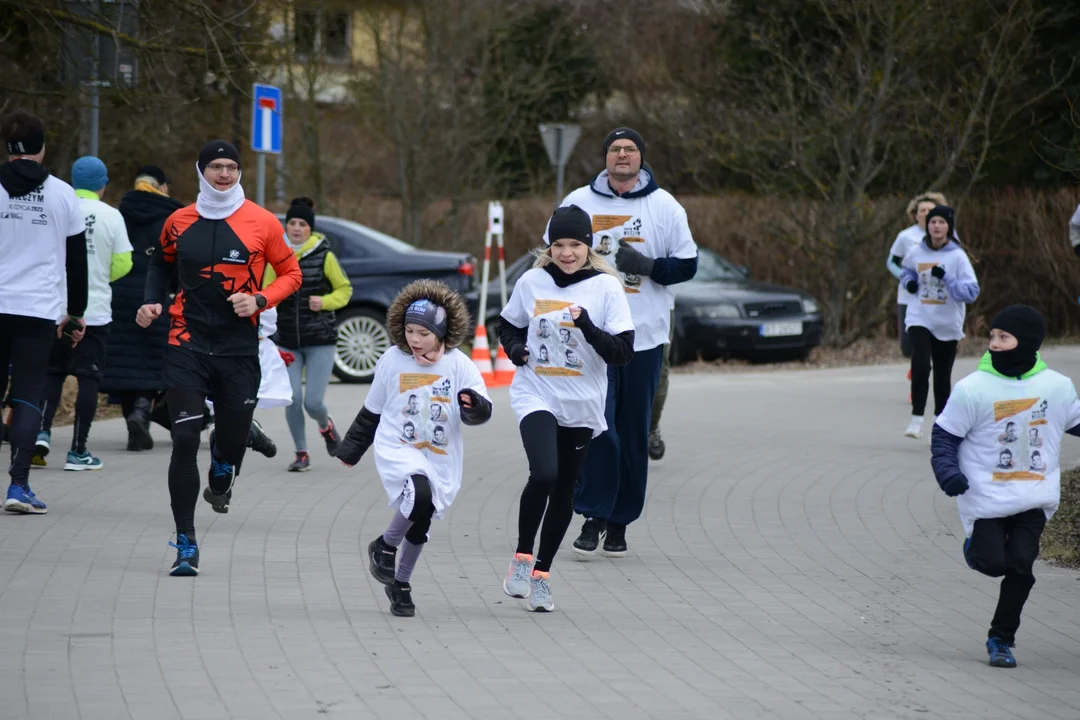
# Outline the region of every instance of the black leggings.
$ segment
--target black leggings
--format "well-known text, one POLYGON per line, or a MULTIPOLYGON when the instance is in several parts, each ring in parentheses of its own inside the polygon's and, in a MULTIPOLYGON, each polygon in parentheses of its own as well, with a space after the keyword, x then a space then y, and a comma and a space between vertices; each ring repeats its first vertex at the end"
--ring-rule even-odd
MULTIPOLYGON (((85 452, 89 431, 97 411, 99 382, 93 378, 85 376, 77 376, 78 392, 76 397, 74 425, 71 450, 80 453, 85 452)), ((54 417, 62 398, 66 375, 50 374, 47 379, 41 431, 51 432, 54 417)))
POLYGON ((529 413, 520 423, 520 431, 530 470, 530 476, 521 496, 519 506, 519 535, 517 552, 531 555, 537 532, 543 523, 540 540, 540 547, 534 567, 537 571, 545 572, 549 570, 572 519, 574 491, 593 433, 592 429, 580 427, 570 428, 559 426, 554 415, 546 411, 529 413))
POLYGON ((12 424, 7 438, 11 446, 11 461, 9 472, 13 484, 27 485, 34 445, 42 422, 41 405, 47 373, 48 363, 57 332, 55 323, 51 320, 4 314, 0 315, 0 387, 6 386, 10 364, 10 400, 13 409, 12 424))
POLYGON ((935 416, 943 412, 951 392, 951 373, 957 350, 958 341, 940 341, 928 329, 921 327, 911 327, 909 331, 912 349, 911 369, 912 373, 911 389, 912 401, 912 415, 920 417, 924 416, 929 390, 929 381, 932 367, 934 383, 935 416))
MULTIPOLYGON (((177 533, 186 535, 191 539, 194 535, 194 516, 200 488, 200 480, 197 459, 206 397, 203 393, 187 390, 167 390, 167 403, 171 414, 173 447, 168 476, 171 503, 177 533)), ((209 484, 215 493, 223 494, 228 490, 234 474, 238 475, 244 457, 255 404, 232 408, 215 403, 216 422, 213 455, 218 461, 231 465, 235 473, 227 475, 210 474, 209 484)))
POLYGON ((436 508, 433 503, 433 495, 429 480, 425 475, 412 475, 412 483, 415 495, 412 509, 408 518, 412 523, 404 538, 414 545, 424 545, 428 540, 428 534, 436 508))

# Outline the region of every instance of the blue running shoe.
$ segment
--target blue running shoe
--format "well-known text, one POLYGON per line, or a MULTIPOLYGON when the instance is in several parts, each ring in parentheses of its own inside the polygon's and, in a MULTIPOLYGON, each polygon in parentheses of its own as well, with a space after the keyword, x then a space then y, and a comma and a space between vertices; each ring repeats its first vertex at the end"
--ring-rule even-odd
POLYGON ((23 514, 47 514, 47 508, 45 504, 36 497, 29 487, 16 484, 11 484, 3 508, 8 512, 23 514))
POLYGON ((1005 642, 1001 637, 993 636, 988 639, 986 645, 989 656, 989 665, 994 667, 1009 668, 1015 668, 1017 663, 1011 651, 1013 644, 1005 642))
POLYGON ((229 463, 219 460, 216 455, 215 448, 211 445, 211 464, 208 475, 208 484, 203 493, 204 500, 209 503, 214 511, 223 514, 228 513, 232 495, 232 489, 235 479, 235 468, 229 463), (220 493, 214 488, 219 488, 227 483, 225 491, 220 493))
POLYGON ((970 569, 975 569, 975 568, 970 559, 968 553, 969 553, 972 541, 972 537, 965 538, 963 545, 963 553, 965 560, 970 569))
POLYGON ((64 468, 65 471, 94 471, 102 469, 103 463, 100 459, 95 457, 88 450, 81 453, 73 451, 68 451, 66 461, 64 468))
POLYGON ((185 535, 179 534, 176 543, 169 543, 170 547, 177 548, 177 557, 170 572, 170 576, 196 576, 199 571, 199 551, 196 543, 189 541, 185 535))

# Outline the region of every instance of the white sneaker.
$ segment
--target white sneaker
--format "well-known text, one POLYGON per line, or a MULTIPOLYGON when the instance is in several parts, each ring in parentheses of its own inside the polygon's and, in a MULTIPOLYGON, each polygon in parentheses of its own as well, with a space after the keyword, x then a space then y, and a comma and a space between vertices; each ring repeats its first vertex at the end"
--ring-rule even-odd
POLYGON ((511 562, 503 585, 504 591, 508 596, 520 599, 524 599, 530 596, 530 583, 531 565, 533 560, 532 556, 521 553, 516 553, 511 562))
POLYGON ((921 437, 923 422, 923 417, 919 416, 912 416, 912 419, 904 433, 905 437, 908 437, 917 439, 921 437))
POLYGON ((530 594, 528 602, 528 609, 533 612, 552 612, 555 608, 549 582, 549 572, 542 572, 534 570, 530 577, 530 594))

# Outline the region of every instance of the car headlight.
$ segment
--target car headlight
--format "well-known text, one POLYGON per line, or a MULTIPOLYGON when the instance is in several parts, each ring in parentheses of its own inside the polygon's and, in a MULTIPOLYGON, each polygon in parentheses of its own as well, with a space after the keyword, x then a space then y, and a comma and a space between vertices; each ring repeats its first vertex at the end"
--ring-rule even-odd
POLYGON ((741 314, 738 307, 733 304, 717 304, 719 305, 703 306, 694 308, 693 313, 695 317, 700 318, 714 319, 725 318, 740 318, 741 314))
POLYGON ((802 301, 802 306, 804 314, 815 314, 820 312, 820 308, 815 300, 808 298, 804 298, 802 301))

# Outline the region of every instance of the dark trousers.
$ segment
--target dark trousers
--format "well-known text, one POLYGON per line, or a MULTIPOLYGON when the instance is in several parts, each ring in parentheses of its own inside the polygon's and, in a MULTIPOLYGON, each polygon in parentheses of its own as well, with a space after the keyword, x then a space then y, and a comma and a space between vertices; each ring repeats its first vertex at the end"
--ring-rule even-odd
POLYGON ((654 431, 659 429, 660 421, 667 398, 669 383, 671 343, 673 339, 675 326, 674 314, 672 310, 670 322, 669 343, 662 346, 662 359, 657 388, 652 408, 650 429, 654 431))
POLYGON ((907 305, 897 303, 898 334, 901 352, 904 358, 912 358, 912 347, 909 333, 906 328, 906 317, 907 305))
POLYGON ((1001 584, 999 599, 988 635, 999 637, 1007 643, 1013 644, 1020 622, 1022 609, 1035 582, 1033 566, 1039 552, 1040 538, 1046 523, 1045 512, 1041 509, 1034 509, 1010 517, 976 520, 971 538, 964 543, 964 555, 970 567, 990 577, 1004 577, 1001 584))
POLYGON ((536 534, 540 530, 540 550, 536 557, 535 570, 548 572, 572 519, 574 490, 592 437, 592 429, 585 427, 561 427, 551 412, 537 411, 523 418, 519 427, 530 470, 530 476, 521 496, 519 506, 519 534, 516 552, 532 555, 536 534))
POLYGON ((9 365, 11 386, 9 395, 13 410, 12 421, 7 438, 11 446, 11 461, 9 472, 13 484, 27 485, 34 447, 42 419, 41 402, 44 392, 50 355, 58 327, 53 321, 16 315, 0 314, 0 387, 7 386, 9 365))
POLYGON ((928 329, 921 327, 912 327, 909 331, 912 344, 912 358, 911 362, 912 378, 911 384, 912 404, 912 414, 921 418, 924 414, 929 392, 931 369, 933 373, 935 415, 941 415, 951 393, 951 373, 957 350, 957 341, 940 341, 928 329))
POLYGON ((605 410, 608 429, 592 441, 586 458, 575 496, 574 508, 577 513, 624 526, 637 519, 643 512, 647 488, 648 448, 652 406, 656 392, 663 351, 663 345, 652 349, 636 352, 632 361, 626 366, 608 368, 608 386, 605 410))

